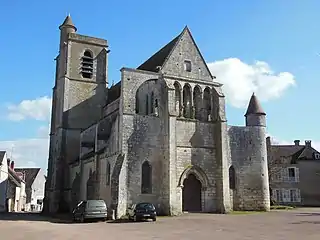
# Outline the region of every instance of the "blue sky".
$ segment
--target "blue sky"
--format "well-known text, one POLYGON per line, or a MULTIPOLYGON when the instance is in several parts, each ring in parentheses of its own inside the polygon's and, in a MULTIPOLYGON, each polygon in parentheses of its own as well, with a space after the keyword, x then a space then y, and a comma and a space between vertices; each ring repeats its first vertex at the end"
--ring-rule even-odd
POLYGON ((81 0, 64 1, 16 0, 0 2, 0 20, 2 24, 0 35, 2 51, 0 79, 2 92, 0 96, 0 148, 13 150, 13 156, 19 165, 37 165, 46 166, 47 158, 47 140, 51 97, 54 78, 55 63, 53 59, 58 55, 59 33, 58 27, 69 12, 79 33, 108 39, 111 51, 109 57, 109 82, 120 80, 120 67, 136 67, 169 41, 188 25, 213 74, 217 76, 217 80, 225 84, 224 88, 227 98, 227 116, 230 124, 240 125, 244 123, 245 108, 253 89, 261 100, 268 117, 268 132, 280 142, 284 143, 296 139, 311 139, 317 147, 320 142, 317 129, 318 118, 320 114, 317 110, 320 72, 320 45, 319 16, 320 1, 281 0, 258 1, 254 0, 228 1, 209 0, 197 1, 164 0, 160 2, 148 1, 112 1, 98 0, 90 2, 81 0))

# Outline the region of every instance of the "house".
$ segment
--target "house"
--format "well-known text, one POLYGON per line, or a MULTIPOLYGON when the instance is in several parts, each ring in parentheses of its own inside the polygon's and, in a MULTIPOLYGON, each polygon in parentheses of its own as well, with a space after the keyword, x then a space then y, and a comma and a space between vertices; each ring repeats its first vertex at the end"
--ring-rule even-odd
POLYGON ((25 207, 26 200, 25 183, 24 177, 14 171, 14 161, 10 161, 10 159, 7 159, 8 166, 8 181, 6 197, 7 211, 10 212, 17 212, 24 211, 25 207))
POLYGON ((7 156, 5 151, 0 151, 0 212, 5 212, 6 210, 6 197, 8 181, 8 171, 7 156))
POLYGON ((23 175, 25 180, 26 186, 26 200, 25 211, 41 211, 43 206, 44 193, 45 187, 45 180, 46 182, 45 176, 41 168, 16 168, 15 171, 19 174, 23 175))
POLYGON ((311 141, 305 141, 304 145, 300 145, 300 140, 295 140, 292 145, 272 145, 269 137, 268 136, 267 141, 269 176, 270 187, 272 198, 274 201, 280 204, 284 204, 306 206, 320 206, 320 190, 319 186, 320 180, 320 153, 311 146, 311 141))

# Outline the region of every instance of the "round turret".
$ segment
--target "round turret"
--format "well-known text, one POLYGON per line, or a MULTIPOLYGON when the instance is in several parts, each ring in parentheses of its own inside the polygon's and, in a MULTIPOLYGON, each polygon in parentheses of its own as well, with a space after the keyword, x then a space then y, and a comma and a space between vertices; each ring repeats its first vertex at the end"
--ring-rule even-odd
POLYGON ((69 33, 74 33, 78 30, 77 29, 73 23, 70 15, 68 15, 65 19, 63 23, 59 26, 60 32, 60 50, 64 48, 64 47, 67 43, 69 33))
POLYGON ((245 116, 246 120, 246 126, 261 126, 265 127, 266 125, 266 114, 262 108, 255 94, 253 93, 250 100, 245 116))

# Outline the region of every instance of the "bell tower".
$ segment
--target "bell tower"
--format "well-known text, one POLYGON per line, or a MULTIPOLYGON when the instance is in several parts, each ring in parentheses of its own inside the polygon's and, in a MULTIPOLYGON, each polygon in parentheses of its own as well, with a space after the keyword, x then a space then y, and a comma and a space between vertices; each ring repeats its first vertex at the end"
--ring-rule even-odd
POLYGON ((46 192, 48 192, 49 210, 50 212, 63 211, 68 211, 70 195, 70 184, 69 163, 74 161, 79 158, 80 144, 80 135, 81 131, 99 120, 102 114, 102 109, 106 102, 108 81, 107 80, 108 46, 107 41, 103 39, 77 34, 77 29, 72 20, 69 14, 59 27, 60 31, 60 35, 59 54, 56 58, 56 68, 55 85, 53 89, 51 125, 48 167, 48 179, 46 192))

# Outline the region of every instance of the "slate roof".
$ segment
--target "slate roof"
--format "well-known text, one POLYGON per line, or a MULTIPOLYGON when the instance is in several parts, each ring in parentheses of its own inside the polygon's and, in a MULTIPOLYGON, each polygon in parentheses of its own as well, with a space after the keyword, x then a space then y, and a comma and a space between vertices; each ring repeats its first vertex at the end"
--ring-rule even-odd
POLYGON ((114 101, 120 97, 121 91, 121 82, 118 82, 117 84, 108 89, 108 95, 107 104, 108 104, 114 101))
POLYGON ((34 181, 40 170, 40 168, 15 168, 15 171, 18 172, 25 173, 25 176, 26 188, 30 188, 32 185, 34 181))
POLYGON ((137 68, 137 69, 142 70, 154 72, 158 72, 159 71, 158 66, 162 67, 165 61, 168 57, 171 52, 178 41, 180 36, 183 33, 181 33, 170 42, 162 48, 152 56, 146 61, 137 68))
POLYGON ((275 158, 286 157, 291 157, 291 163, 295 163, 300 160, 314 160, 314 153, 319 153, 318 151, 311 146, 312 147, 310 147, 303 145, 271 145, 270 148, 271 151, 267 153, 270 154, 275 158))
POLYGON ((253 93, 250 100, 245 116, 252 114, 255 114, 266 115, 266 114, 262 108, 262 107, 255 94, 253 93))

